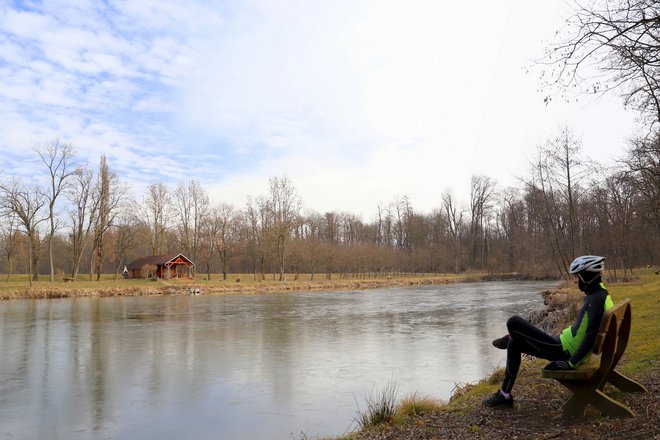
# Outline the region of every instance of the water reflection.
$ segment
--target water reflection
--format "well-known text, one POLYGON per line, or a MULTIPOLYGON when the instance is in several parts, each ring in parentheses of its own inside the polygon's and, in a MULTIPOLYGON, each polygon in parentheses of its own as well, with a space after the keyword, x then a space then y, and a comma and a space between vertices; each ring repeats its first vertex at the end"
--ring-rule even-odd
POLYGON ((94 439, 129 438, 152 439, 285 438, 303 431, 312 436, 343 434, 356 414, 356 403, 375 386, 380 388, 396 378, 402 395, 417 392, 446 400, 455 384, 477 380, 504 360, 502 353, 491 348, 490 340, 502 334, 504 319, 514 312, 522 312, 542 303, 537 291, 549 286, 537 283, 493 283, 348 292, 325 292, 245 296, 76 299, 41 301, 7 301, 0 304, 0 438, 45 439, 94 439))

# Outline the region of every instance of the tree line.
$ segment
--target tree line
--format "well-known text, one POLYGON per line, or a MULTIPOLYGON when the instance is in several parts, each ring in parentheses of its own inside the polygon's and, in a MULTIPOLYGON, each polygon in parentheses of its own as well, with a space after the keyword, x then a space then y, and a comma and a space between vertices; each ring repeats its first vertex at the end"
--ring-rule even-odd
POLYGON ((605 255, 614 276, 627 276, 633 267, 657 263, 660 250, 660 136, 634 140, 616 167, 605 169, 582 153, 580 141, 570 129, 564 129, 538 149, 528 172, 515 187, 500 188, 495 180, 485 175, 471 176, 469 201, 457 201, 451 192, 438 193, 438 207, 427 213, 417 211, 407 196, 377 206, 370 222, 354 214, 334 211, 319 213, 305 209, 292 181, 285 176, 269 178, 266 193, 249 198, 241 208, 225 202, 212 203, 206 189, 196 180, 180 181, 174 188, 160 182, 149 185, 144 193, 136 197, 102 157, 97 167, 77 163, 74 146, 56 140, 33 148, 42 166, 43 178, 27 181, 19 177, 3 175, 0 184, 0 250, 2 257, 0 267, 8 276, 14 272, 29 273, 32 281, 45 273, 53 281, 58 274, 76 278, 81 273, 98 280, 102 272, 120 274, 124 266, 139 257, 181 252, 195 262, 197 275, 209 278, 216 273, 225 280, 230 273, 251 273, 255 279, 295 277, 302 273, 318 277, 376 277, 394 273, 457 273, 467 271, 512 272, 534 276, 567 276, 567 266, 574 257, 585 252, 605 255))

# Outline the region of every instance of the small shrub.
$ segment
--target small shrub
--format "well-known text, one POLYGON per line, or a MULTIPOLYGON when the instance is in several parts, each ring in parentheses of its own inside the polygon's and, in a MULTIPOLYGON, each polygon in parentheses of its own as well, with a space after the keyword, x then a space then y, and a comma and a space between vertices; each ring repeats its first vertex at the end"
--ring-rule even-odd
POLYGON ((157 266, 152 264, 145 264, 140 268, 140 272, 141 276, 145 277, 150 279, 157 271, 157 266))

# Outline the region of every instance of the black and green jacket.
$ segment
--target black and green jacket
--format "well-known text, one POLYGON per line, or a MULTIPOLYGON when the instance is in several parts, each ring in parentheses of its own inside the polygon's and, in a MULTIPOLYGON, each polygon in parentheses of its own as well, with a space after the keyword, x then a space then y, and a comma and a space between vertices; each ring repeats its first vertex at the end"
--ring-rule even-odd
POLYGON ((585 297, 583 305, 580 311, 576 322, 571 326, 562 331, 560 338, 563 350, 570 354, 569 364, 574 368, 582 364, 588 360, 592 352, 596 337, 605 311, 613 307, 613 302, 603 284, 595 281, 592 286, 587 287, 585 291, 585 297))

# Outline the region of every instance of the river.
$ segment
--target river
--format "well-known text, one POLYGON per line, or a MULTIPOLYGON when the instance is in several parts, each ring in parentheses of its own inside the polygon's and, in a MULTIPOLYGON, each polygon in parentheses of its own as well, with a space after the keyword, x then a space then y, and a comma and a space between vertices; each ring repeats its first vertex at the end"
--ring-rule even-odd
POLYGON ((365 408, 365 398, 396 381, 399 398, 412 394, 447 400, 456 384, 476 381, 505 363, 505 353, 492 347, 489 341, 506 333, 504 322, 513 313, 523 314, 543 304, 539 291, 553 287, 555 283, 522 282, 494 282, 351 291, 315 292, 254 295, 91 298, 0 301, 0 439, 197 439, 293 439, 340 435, 354 428, 358 408, 365 408))

